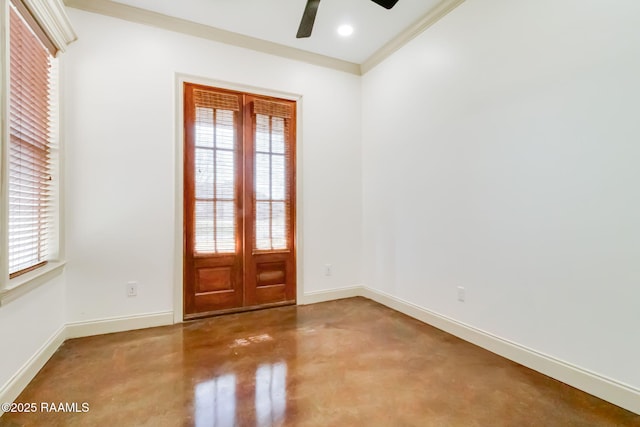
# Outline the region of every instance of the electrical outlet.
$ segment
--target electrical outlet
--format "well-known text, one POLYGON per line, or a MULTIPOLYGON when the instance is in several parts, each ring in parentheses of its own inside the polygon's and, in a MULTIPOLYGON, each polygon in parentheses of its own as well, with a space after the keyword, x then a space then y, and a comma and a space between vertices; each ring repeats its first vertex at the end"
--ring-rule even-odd
POLYGON ((458 301, 463 302, 465 302, 466 296, 466 291, 464 287, 460 286, 458 286, 457 289, 457 297, 458 301))
POLYGON ((133 297, 137 296, 138 282, 134 281, 131 281, 127 283, 126 288, 126 292, 128 297, 133 297))
POLYGON ((325 264, 325 276, 331 276, 332 274, 332 265, 330 264, 325 264))

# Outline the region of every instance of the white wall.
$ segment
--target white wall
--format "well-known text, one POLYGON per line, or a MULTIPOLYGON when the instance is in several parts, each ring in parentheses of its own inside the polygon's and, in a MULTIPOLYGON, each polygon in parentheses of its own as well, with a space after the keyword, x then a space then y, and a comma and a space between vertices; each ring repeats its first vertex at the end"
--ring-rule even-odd
POLYGON ((79 38, 67 51, 64 81, 66 110, 67 194, 68 321, 77 321, 172 310, 173 304, 176 163, 176 127, 175 73, 183 73, 276 91, 302 95, 303 112, 298 132, 301 139, 302 163, 298 165, 298 183, 302 206, 301 247, 304 293, 361 284, 361 228, 357 226, 361 218, 361 160, 360 77, 315 66, 81 11, 70 9, 69 14, 79 38), (138 298, 125 297, 125 282, 139 280, 138 298), (333 263, 334 275, 324 277, 324 263, 333 263))
POLYGON ((637 1, 553 0, 467 0, 464 4, 361 79, 356 76, 71 9, 69 13, 80 39, 66 52, 62 86, 65 106, 67 286, 63 275, 0 308, 0 325, 0 339, 11 351, 2 355, 0 385, 4 384, 68 322, 173 310, 175 241, 175 72, 302 95, 300 185, 303 286, 306 293, 363 284, 502 337, 640 389, 639 288, 640 230, 639 161, 640 111, 640 38, 636 23, 640 5, 637 1), (140 281, 139 297, 126 299, 124 287, 128 280, 140 281), (467 302, 456 302, 456 286, 466 286, 467 302), (333 277, 323 276, 323 264, 333 263, 333 277))
POLYGON ((640 388, 640 341, 638 337, 640 290, 640 119, 639 1, 631 0, 602 1, 598 0, 469 0, 363 77, 364 282, 368 286, 604 376, 640 388), (467 288, 467 302, 456 301, 456 286, 467 288))
POLYGON ((14 375, 20 372, 30 359, 38 353, 43 345, 58 333, 65 324, 65 301, 64 272, 24 295, 0 307, 0 340, 2 344, 0 370, 0 396, 6 399, 16 397, 11 395, 14 389, 8 390, 7 386, 14 375))

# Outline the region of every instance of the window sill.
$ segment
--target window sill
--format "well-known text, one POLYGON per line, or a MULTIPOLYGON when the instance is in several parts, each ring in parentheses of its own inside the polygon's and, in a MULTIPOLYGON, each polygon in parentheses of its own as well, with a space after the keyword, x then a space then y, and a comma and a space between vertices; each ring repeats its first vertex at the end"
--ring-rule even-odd
POLYGON ((54 261, 46 263, 46 265, 33 271, 24 274, 8 281, 6 288, 0 290, 0 307, 18 298, 61 274, 67 261, 54 261))

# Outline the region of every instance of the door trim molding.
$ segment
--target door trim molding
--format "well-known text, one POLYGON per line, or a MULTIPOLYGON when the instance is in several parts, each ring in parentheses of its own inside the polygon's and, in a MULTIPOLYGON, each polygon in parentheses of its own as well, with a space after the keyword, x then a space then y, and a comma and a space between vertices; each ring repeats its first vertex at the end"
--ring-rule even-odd
POLYGON ((176 72, 174 80, 175 136, 175 159, 174 176, 175 188, 174 211, 175 215, 174 236, 174 273, 173 296, 173 323, 180 323, 184 321, 183 268, 183 238, 184 216, 183 212, 184 200, 184 137, 183 133, 184 121, 184 83, 194 83, 229 90, 296 101, 296 126, 298 130, 295 143, 296 149, 296 155, 295 159, 297 172, 296 179, 296 221, 295 225, 296 257, 296 292, 299 299, 303 292, 303 262, 304 256, 302 243, 303 239, 303 211, 302 207, 303 197, 301 190, 303 186, 303 176, 299 171, 303 170, 303 163, 302 118, 303 96, 300 94, 216 79, 184 73, 176 72))

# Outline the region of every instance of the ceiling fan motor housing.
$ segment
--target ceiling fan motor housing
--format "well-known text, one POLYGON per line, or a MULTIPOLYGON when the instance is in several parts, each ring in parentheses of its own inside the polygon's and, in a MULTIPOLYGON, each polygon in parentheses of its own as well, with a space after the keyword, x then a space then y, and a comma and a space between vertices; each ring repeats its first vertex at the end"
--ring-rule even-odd
MULTIPOLYGON (((296 37, 299 38, 307 38, 311 35, 320 1, 321 0, 307 0, 306 4, 296 37)), ((399 0, 371 0, 375 3, 387 9, 391 9, 399 0)))

